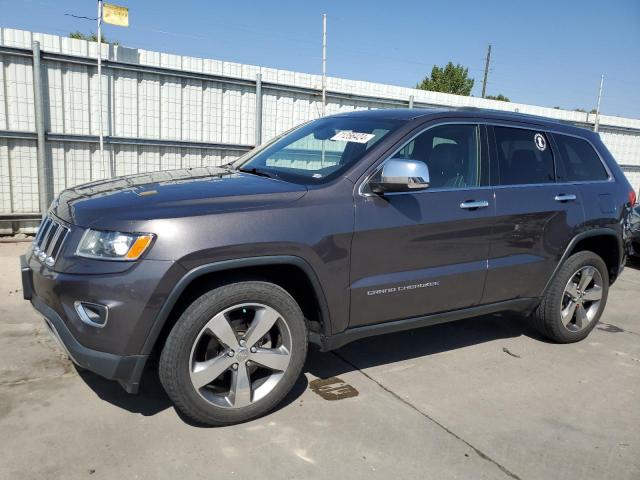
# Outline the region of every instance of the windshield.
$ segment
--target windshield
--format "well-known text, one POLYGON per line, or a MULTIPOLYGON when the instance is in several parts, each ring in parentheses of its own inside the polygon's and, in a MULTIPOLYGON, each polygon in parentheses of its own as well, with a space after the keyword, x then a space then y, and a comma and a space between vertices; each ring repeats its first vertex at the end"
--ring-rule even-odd
POLYGON ((327 117, 303 125, 240 158, 233 166, 241 171, 281 179, 298 183, 323 183, 336 177, 354 163, 360 160, 380 139, 400 126, 405 121, 386 119, 370 119, 355 117, 327 117))

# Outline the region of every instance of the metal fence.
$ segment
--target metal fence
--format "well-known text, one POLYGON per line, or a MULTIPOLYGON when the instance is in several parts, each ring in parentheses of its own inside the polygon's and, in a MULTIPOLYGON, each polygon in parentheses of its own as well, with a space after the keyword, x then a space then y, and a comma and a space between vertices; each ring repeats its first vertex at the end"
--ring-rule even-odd
MULTIPOLYGON (((97 43, 0 27, 0 219, 14 222, 0 224, 0 234, 34 226, 19 221, 41 211, 53 195, 68 187, 110 176, 185 167, 216 165, 228 162, 254 146, 300 123, 321 116, 321 76, 222 61, 182 56, 104 44, 101 53, 103 63, 102 78, 98 79, 96 65, 97 43), (99 114, 102 118, 105 151, 102 159, 98 148, 99 114), (102 112, 98 109, 98 81, 102 82, 102 112), (38 155, 47 172, 39 178, 38 155)), ((560 119, 591 128, 595 119, 592 114, 445 94, 388 85, 329 77, 327 81, 327 114, 366 108, 467 106, 516 111, 560 119)), ((600 134, 612 153, 627 171, 636 188, 640 185, 640 120, 601 115, 600 134)))

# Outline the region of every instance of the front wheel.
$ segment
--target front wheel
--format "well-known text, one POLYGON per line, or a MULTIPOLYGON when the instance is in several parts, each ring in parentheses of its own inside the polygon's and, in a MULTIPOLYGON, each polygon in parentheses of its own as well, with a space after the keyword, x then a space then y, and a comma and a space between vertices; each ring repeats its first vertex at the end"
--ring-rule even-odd
POLYGON ((180 411, 198 423, 213 425, 222 425, 243 422, 265 414, 276 406, 292 388, 301 372, 307 354, 307 331, 302 312, 293 298, 281 287, 265 282, 247 281, 219 287, 203 295, 187 308, 170 332, 160 357, 159 374, 161 382, 169 396, 180 411))
POLYGON ((570 256, 560 269, 548 288, 540 304, 531 316, 533 326, 542 334, 548 338, 560 343, 568 343, 580 341, 588 335, 598 322, 606 304, 609 286, 609 277, 607 267, 603 260, 596 254, 590 251, 582 251, 570 256))

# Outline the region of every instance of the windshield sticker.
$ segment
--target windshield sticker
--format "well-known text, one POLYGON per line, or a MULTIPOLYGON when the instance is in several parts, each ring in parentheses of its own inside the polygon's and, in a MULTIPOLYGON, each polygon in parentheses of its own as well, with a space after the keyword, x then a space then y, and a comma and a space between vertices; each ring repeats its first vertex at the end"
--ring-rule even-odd
POLYGON ((540 133, 536 133, 534 137, 534 141, 536 146, 540 151, 544 151, 546 148, 546 141, 545 137, 541 134, 540 133))
POLYGON ((374 134, 364 133, 349 131, 340 131, 332 137, 331 136, 331 140, 335 141, 339 141, 352 142, 364 144, 368 143, 371 139, 376 136, 374 134))

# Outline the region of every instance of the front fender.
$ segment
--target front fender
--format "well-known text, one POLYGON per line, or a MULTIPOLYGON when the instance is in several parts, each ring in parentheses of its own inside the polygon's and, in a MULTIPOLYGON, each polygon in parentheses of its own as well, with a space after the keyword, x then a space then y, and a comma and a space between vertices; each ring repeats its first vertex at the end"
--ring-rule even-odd
POLYGON ((223 260, 211 263, 206 263, 190 269, 174 286, 157 315, 155 320, 144 344, 142 354, 147 355, 151 353, 173 309, 181 295, 194 280, 203 275, 215 272, 229 271, 240 268, 274 265, 292 265, 301 269, 307 276, 313 288, 320 307, 325 337, 331 333, 331 323, 327 300, 317 275, 309 263, 301 257, 286 255, 270 255, 223 260))

